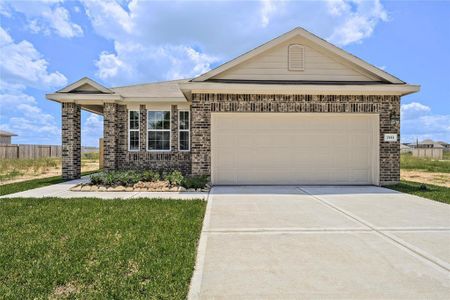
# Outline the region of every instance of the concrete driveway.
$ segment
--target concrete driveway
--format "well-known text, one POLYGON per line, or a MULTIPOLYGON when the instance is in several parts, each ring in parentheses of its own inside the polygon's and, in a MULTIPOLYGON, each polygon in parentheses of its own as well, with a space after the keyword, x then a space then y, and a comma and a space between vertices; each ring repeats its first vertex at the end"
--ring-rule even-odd
POLYGON ((215 187, 211 191, 199 246, 196 269, 191 284, 189 299, 289 299, 310 298, 407 299, 450 299, 450 205, 440 203, 378 187, 347 187, 281 186, 275 187, 215 187))

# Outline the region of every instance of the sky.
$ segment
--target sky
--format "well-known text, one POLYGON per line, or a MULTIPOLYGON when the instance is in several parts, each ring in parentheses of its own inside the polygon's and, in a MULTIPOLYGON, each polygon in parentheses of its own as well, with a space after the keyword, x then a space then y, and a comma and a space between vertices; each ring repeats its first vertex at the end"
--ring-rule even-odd
MULTIPOLYGON (((108 87, 192 77, 199 75, 295 27, 300 26, 407 82, 422 85, 419 93, 401 97, 401 141, 408 142, 429 138, 450 142, 450 1, 382 1, 378 0, 294 1, 140 1, 136 0, 100 1, 91 0, 69 1, 56 0, 34 1, 0 1, 0 128, 18 134, 13 143, 42 144, 59 144, 61 140, 61 105, 45 99, 45 95, 87 76, 108 87)), ((102 134, 103 117, 87 112, 82 112, 82 146, 96 146, 102 134)))

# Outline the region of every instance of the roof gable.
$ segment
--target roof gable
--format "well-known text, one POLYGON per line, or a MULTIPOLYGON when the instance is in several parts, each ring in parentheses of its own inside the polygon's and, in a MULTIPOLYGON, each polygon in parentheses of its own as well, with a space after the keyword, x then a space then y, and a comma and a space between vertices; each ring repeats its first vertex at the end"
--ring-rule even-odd
POLYGON ((276 38, 196 78, 191 81, 224 80, 244 80, 305 81, 348 81, 355 82, 378 81, 390 83, 404 83, 403 81, 331 44, 301 28, 295 29, 276 38), (288 53, 289 45, 298 45, 304 46, 304 69, 300 71, 289 71, 288 53))
POLYGON ((114 92, 109 89, 91 79, 87 77, 85 77, 57 91, 57 93, 81 93, 102 94, 111 94, 114 92))

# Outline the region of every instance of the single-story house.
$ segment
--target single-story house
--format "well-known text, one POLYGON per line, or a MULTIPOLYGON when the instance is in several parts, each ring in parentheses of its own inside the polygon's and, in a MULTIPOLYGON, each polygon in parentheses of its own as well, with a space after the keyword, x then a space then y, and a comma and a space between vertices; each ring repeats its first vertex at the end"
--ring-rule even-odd
POLYGON ((411 85, 337 47, 301 28, 296 28, 198 77, 187 79, 108 88, 88 78, 84 78, 52 94, 47 94, 47 98, 62 103, 63 178, 80 178, 80 108, 104 116, 104 169, 109 170, 128 168, 179 169, 187 175, 210 175, 214 185, 285 184, 366 184, 383 185, 399 182, 400 134, 400 97, 419 91, 419 85, 411 85))
POLYGON ((413 148, 406 144, 402 144, 404 143, 400 144, 400 153, 412 153, 413 148))
POLYGON ((436 142, 444 147, 444 151, 450 151, 450 143, 449 143, 442 141, 438 141, 436 142))
POLYGON ((13 136, 17 136, 17 134, 10 132, 2 130, 0 130, 0 144, 11 144, 12 142, 12 138, 13 136))

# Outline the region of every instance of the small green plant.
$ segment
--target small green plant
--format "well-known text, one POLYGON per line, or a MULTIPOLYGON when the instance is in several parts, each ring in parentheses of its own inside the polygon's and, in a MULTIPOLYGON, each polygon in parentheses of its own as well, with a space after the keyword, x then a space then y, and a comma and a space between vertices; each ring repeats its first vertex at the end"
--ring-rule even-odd
POLYGON ((180 171, 174 170, 176 171, 172 171, 164 175, 164 179, 170 182, 171 185, 181 185, 181 184, 183 181, 184 177, 180 171))
POLYGON ((188 189, 195 189, 204 188, 208 182, 209 181, 208 176, 193 176, 189 177, 185 177, 182 183, 182 186, 188 189))
POLYGON ((96 173, 91 175, 90 178, 90 182, 95 185, 102 185, 103 183, 104 172, 99 172, 101 173, 96 173))
POLYGON ((428 189, 427 185, 423 184, 422 183, 419 187, 419 190, 424 191, 428 190, 428 189))
POLYGON ((142 175, 141 180, 144 181, 152 182, 160 180, 160 176, 161 177, 159 173, 155 171, 149 170, 145 170, 147 171, 143 171, 141 177, 142 175))

